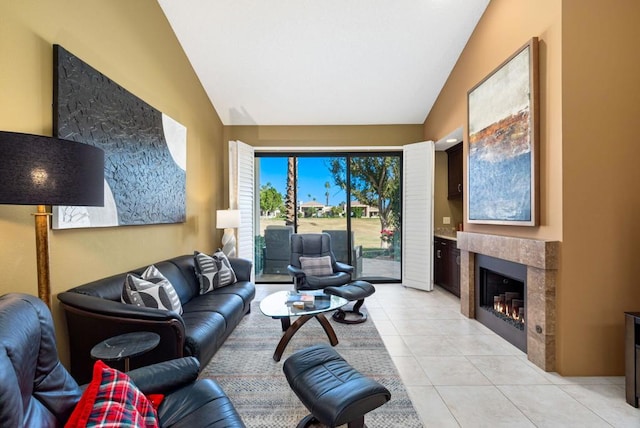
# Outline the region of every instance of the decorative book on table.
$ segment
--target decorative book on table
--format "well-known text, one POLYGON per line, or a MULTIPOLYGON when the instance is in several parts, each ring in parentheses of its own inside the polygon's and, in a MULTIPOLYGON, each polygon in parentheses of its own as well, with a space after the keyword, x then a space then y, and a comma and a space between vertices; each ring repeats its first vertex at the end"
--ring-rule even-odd
POLYGON ((315 296, 307 294, 296 293, 292 293, 288 295, 287 300, 287 304, 291 304, 295 302, 303 302, 306 304, 313 304, 315 300, 315 296))

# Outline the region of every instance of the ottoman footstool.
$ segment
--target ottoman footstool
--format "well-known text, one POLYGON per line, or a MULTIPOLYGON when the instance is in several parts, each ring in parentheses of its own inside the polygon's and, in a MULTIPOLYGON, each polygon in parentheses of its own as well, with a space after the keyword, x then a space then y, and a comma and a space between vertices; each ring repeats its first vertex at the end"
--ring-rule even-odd
POLYGON ((325 293, 339 296, 351 301, 357 301, 351 310, 347 310, 339 309, 333 314, 332 318, 337 322, 348 324, 355 324, 367 321, 367 315, 359 311, 364 303, 364 299, 375 293, 375 288, 371 283, 361 280, 357 280, 343 286, 332 286, 324 288, 325 293), (356 315, 350 317, 349 314, 356 315))
POLYGON ((296 428, 304 428, 310 424, 318 421, 330 427, 334 427, 345 424, 350 428, 365 428, 364 420, 365 414, 377 408, 390 400, 391 394, 388 389, 374 380, 363 375, 352 367, 332 348, 325 344, 320 344, 293 353, 284 363, 283 370, 289 384, 292 389, 311 414, 300 421, 296 428))

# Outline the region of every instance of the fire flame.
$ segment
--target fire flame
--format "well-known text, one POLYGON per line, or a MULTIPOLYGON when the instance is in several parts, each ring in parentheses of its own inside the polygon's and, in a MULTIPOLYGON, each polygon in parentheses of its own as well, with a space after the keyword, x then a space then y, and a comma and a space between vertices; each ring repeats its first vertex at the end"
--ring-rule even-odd
POLYGON ((521 315, 520 310, 525 308, 520 307, 510 307, 511 305, 504 303, 497 295, 493 306, 494 311, 498 312, 517 321, 524 323, 524 309, 521 315))

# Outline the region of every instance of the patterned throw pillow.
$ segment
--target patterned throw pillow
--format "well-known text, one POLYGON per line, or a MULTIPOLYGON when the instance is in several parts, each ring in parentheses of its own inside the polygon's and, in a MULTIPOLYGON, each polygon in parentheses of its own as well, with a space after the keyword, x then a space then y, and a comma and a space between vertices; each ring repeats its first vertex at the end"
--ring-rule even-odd
POLYGON ((333 270, 330 256, 323 256, 321 257, 300 257, 301 268, 306 275, 311 276, 325 276, 333 274, 333 270))
POLYGON ((168 279, 152 264, 145 270, 141 276, 129 273, 126 277, 121 296, 121 302, 142 307, 156 308, 174 311, 181 315, 183 312, 182 306, 178 296, 174 288, 168 279))
POLYGON ((157 414, 152 404, 136 386, 126 374, 111 368, 99 360, 94 364, 93 377, 64 427, 159 427, 157 414))
POLYGON ((196 251, 195 254, 196 268, 196 272, 200 282, 200 293, 203 294, 217 288, 220 288, 237 282, 237 278, 226 255, 222 251, 218 251, 212 256, 196 251))

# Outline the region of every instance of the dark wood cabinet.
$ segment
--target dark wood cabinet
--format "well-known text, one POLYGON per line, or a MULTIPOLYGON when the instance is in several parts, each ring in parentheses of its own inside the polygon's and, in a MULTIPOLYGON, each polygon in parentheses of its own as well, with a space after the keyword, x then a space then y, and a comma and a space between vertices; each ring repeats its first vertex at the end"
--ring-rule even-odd
POLYGON ((635 407, 639 407, 640 391, 640 312, 625 312, 625 383, 626 399, 627 403, 635 407))
POLYGON ((463 194, 463 143, 459 143, 446 150, 448 162, 448 199, 454 199, 461 198, 463 194))
POLYGON ((460 252, 456 245, 456 241, 439 237, 434 237, 434 283, 442 287, 459 297, 460 295, 460 252))

